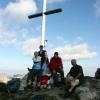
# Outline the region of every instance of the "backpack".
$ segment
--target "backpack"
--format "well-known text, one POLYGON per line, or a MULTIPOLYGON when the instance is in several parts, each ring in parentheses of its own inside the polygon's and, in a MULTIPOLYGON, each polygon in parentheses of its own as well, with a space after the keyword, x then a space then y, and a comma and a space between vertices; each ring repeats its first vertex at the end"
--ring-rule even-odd
POLYGON ((42 75, 41 84, 42 85, 46 85, 47 86, 49 82, 50 78, 49 76, 44 75, 43 77, 42 75))
POLYGON ((7 85, 9 92, 14 93, 15 93, 19 90, 20 86, 20 80, 18 79, 13 79, 9 81, 7 85))
POLYGON ((4 92, 7 93, 9 91, 7 89, 7 85, 4 83, 0 83, 0 92, 4 92))

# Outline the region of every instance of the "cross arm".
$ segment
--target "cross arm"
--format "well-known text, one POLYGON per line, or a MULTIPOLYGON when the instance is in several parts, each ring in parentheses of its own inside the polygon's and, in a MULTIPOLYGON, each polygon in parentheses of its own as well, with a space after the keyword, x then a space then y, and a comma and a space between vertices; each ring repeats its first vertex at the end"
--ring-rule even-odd
POLYGON ((42 16, 42 13, 37 13, 39 14, 29 15, 28 18, 30 19, 42 16))
MULTIPOLYGON (((62 12, 62 9, 60 8, 58 9, 52 10, 44 12, 45 15, 49 15, 52 14, 62 12)), ((39 14, 29 15, 28 18, 30 19, 38 17, 40 17, 44 14, 42 13, 37 13, 39 14)))
POLYGON ((45 12, 44 14, 47 15, 57 13, 62 12, 62 9, 60 8, 58 9, 57 9, 45 12))

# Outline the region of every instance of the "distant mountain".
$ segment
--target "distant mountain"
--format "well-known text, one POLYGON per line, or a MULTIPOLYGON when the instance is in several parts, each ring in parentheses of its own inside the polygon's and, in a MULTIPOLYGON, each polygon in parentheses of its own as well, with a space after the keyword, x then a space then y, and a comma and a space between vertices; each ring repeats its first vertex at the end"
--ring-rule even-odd
POLYGON ((10 80, 12 79, 6 75, 2 74, 0 74, 0 82, 6 83, 10 80))

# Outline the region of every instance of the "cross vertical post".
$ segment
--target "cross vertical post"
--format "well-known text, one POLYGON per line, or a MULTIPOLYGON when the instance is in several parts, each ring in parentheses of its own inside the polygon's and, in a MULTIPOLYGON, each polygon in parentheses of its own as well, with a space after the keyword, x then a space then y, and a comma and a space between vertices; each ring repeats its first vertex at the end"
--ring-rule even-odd
POLYGON ((62 9, 61 8, 48 11, 46 11, 46 0, 43 0, 43 11, 40 13, 35 14, 33 15, 29 15, 28 18, 30 19, 40 17, 42 16, 42 25, 41 29, 42 29, 41 39, 41 43, 40 44, 44 46, 45 46, 45 42, 48 40, 45 40, 45 36, 46 24, 46 15, 49 15, 57 13, 62 12, 62 9))
POLYGON ((41 45, 45 46, 45 35, 46 23, 46 15, 44 14, 46 11, 46 0, 43 0, 43 11, 42 24, 42 32, 41 36, 42 34, 41 39, 41 45))

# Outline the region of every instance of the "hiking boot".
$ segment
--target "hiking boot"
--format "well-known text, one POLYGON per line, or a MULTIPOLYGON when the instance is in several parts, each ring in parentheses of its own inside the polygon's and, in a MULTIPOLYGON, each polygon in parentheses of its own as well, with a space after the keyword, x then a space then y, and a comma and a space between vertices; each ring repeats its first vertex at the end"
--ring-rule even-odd
POLYGON ((38 85, 35 90, 38 91, 41 89, 38 85))
POLYGON ((70 96, 71 96, 72 93, 71 92, 67 92, 63 95, 63 99, 68 98, 70 96))
POLYGON ((24 90, 33 90, 35 88, 31 85, 26 85, 28 86, 24 87, 24 90))

